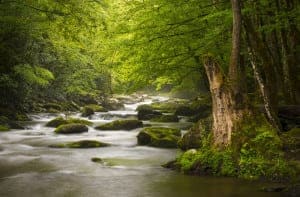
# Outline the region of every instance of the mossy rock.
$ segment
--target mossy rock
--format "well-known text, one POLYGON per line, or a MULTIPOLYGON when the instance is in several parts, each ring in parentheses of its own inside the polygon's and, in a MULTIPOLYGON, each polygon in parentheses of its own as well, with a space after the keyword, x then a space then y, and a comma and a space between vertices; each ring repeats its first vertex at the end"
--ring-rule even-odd
POLYGON ((142 121, 136 120, 115 120, 115 121, 102 125, 95 127, 95 129, 102 130, 130 130, 138 128, 143 127, 143 125, 142 121))
POLYGON ((93 157, 92 159, 91 157, 91 161, 97 163, 104 163, 103 159, 97 157, 93 157))
POLYGON ((86 108, 90 108, 95 112, 108 112, 106 111, 108 110, 103 107, 99 105, 94 104, 90 104, 85 106, 86 108))
POLYGON ((136 111, 147 110, 153 110, 153 107, 152 106, 147 104, 142 104, 144 105, 139 105, 136 109, 136 111))
POLYGON ((162 115, 155 118, 153 118, 149 121, 154 122, 179 122, 179 120, 178 116, 174 115, 162 115))
POLYGON ((89 121, 80 119, 73 118, 65 119, 62 117, 58 117, 50 121, 45 125, 48 127, 55 127, 55 128, 62 125, 67 124, 73 123, 77 123, 91 126, 93 123, 89 121))
POLYGON ((141 109, 138 111, 138 115, 137 115, 139 120, 149 120, 155 118, 156 118, 162 115, 162 113, 151 109, 141 109))
POLYGON ((94 148, 105 147, 109 146, 109 144, 93 140, 80 140, 82 141, 72 142, 64 143, 51 145, 48 147, 57 148, 94 148))
POLYGON ((93 110, 94 109, 88 106, 86 106, 82 108, 81 113, 82 113, 81 116, 83 117, 87 117, 93 115, 95 111, 93 110))
POLYGON ((180 139, 181 133, 179 129, 168 128, 158 127, 153 127, 149 128, 145 128, 138 134, 137 138, 138 142, 138 145, 146 145, 155 147, 168 148, 177 148, 177 144, 179 139, 180 139))
POLYGON ((168 112, 172 113, 175 112, 176 108, 180 105, 182 104, 178 102, 166 101, 164 102, 162 102, 152 103, 151 106, 153 110, 157 110, 163 112, 168 112))
POLYGON ((0 125, 0 132, 10 131, 9 130, 11 129, 5 125, 0 125))
POLYGON ((70 124, 66 124, 62 125, 57 128, 56 128, 54 132, 60 134, 68 134, 77 133, 88 132, 88 127, 86 125, 77 123, 72 123, 70 124))

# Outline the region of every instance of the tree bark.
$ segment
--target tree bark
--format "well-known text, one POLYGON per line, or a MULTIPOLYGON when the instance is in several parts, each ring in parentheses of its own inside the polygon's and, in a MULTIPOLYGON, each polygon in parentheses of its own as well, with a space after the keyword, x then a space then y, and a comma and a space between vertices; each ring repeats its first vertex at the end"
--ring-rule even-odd
POLYGON ((213 138, 214 145, 220 148, 223 148, 230 144, 232 139, 232 134, 238 130, 240 121, 243 121, 245 115, 247 111, 247 105, 242 105, 245 107, 236 107, 236 103, 240 104, 245 102, 245 100, 238 100, 232 88, 233 86, 225 82, 225 78, 220 68, 218 63, 210 56, 204 58, 204 65, 209 82, 210 86, 210 90, 212 98, 212 110, 213 122, 212 126, 213 138))
POLYGON ((232 49, 228 74, 226 77, 220 68, 220 66, 216 60, 211 56, 204 57, 204 65, 207 77, 209 82, 212 99, 212 110, 213 120, 212 129, 214 145, 220 148, 223 148, 232 143, 232 134, 240 129, 240 125, 248 111, 248 106, 246 97, 244 93, 244 86, 241 85, 243 77, 240 67, 240 53, 241 31, 242 20, 241 13, 240 0, 231 0, 233 13, 232 49))
POLYGON ((255 31, 251 20, 248 18, 244 19, 244 23, 246 31, 247 37, 247 41, 250 49, 249 51, 250 61, 254 70, 255 77, 260 87, 260 91, 264 102, 264 106, 267 117, 270 123, 277 131, 281 131, 281 126, 279 120, 277 116, 278 112, 278 105, 277 92, 278 90, 276 80, 276 73, 268 55, 258 32, 255 31))

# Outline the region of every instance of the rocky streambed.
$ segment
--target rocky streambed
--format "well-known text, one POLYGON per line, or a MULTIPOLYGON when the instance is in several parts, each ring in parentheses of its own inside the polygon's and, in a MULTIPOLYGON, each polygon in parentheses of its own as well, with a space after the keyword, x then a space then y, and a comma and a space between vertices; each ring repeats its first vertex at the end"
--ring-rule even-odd
MULTIPOLYGON (((261 182, 252 182, 231 178, 187 176, 161 167, 166 162, 175 158, 179 153, 179 149, 162 148, 137 145, 137 137, 142 128, 138 128, 112 130, 108 129, 104 130, 95 129, 96 126, 116 120, 133 119, 137 117, 136 107, 140 105, 167 99, 163 97, 152 97, 141 102, 126 104, 125 109, 117 111, 98 112, 86 119, 93 123, 88 126, 88 132, 69 134, 59 134, 54 132, 54 128, 46 126, 47 122, 63 114, 51 114, 47 113, 31 114, 32 121, 24 122, 25 130, 15 130, 0 133, 0 196, 18 196, 27 197, 42 196, 47 197, 53 196, 122 197, 137 197, 141 196, 158 197, 221 196, 280 196, 276 193, 265 193, 258 190, 261 186, 261 182), (98 141, 109 145, 84 148, 68 147, 68 143, 79 141, 89 145, 90 141, 98 141), (65 147, 52 146, 55 144, 65 144, 65 147)), ((179 122, 157 122, 143 121, 144 125, 179 129, 182 132, 192 124, 179 117, 179 122)), ((79 112, 67 115, 75 118, 81 118, 79 112)))

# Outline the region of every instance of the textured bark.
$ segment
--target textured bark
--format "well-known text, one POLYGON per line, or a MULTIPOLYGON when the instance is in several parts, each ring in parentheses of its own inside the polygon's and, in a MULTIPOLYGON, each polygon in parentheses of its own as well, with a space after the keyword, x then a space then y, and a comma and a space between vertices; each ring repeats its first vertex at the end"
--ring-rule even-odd
POLYGON ((233 21, 232 40, 232 45, 230 61, 229 72, 230 81, 235 84, 238 85, 239 72, 240 54, 241 31, 242 18, 241 13, 240 1, 238 0, 231 0, 232 7, 233 13, 233 21))
POLYGON ((232 134, 239 128, 239 124, 244 118, 247 112, 247 106, 244 102, 246 100, 237 100, 238 97, 236 97, 231 85, 225 82, 225 78, 223 74, 220 69, 219 64, 211 57, 205 57, 204 60, 204 65, 208 78, 210 86, 210 90, 212 98, 212 108, 213 121, 212 128, 214 143, 217 147, 224 147, 231 144, 232 134), (237 107, 237 103, 244 103, 243 108, 237 107))
POLYGON ((270 57, 266 54, 266 49, 263 44, 263 42, 258 32, 256 32, 252 23, 250 19, 244 19, 244 23, 247 35, 247 39, 249 47, 249 51, 250 59, 253 69, 254 68, 257 75, 255 75, 257 81, 260 88, 261 95, 263 99, 266 114, 269 121, 276 130, 281 130, 281 126, 279 120, 277 116, 278 112, 278 94, 277 96, 278 91, 276 77, 275 66, 271 64, 270 57))
POLYGON ((232 143, 232 134, 238 130, 241 121, 243 121, 247 111, 247 100, 243 90, 244 86, 241 85, 241 81, 243 77, 240 67, 240 58, 241 22, 241 15, 240 0, 231 0, 233 13, 232 49, 228 75, 225 77, 221 70, 219 65, 212 56, 208 56, 204 57, 204 66, 209 83, 212 100, 212 108, 213 121, 212 128, 214 145, 220 148, 223 148, 232 143))

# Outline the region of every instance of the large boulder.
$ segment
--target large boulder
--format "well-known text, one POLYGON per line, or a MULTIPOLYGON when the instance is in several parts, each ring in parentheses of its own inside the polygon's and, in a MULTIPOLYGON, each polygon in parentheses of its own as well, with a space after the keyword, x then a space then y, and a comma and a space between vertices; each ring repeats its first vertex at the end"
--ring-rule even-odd
POLYGON ((179 120, 178 116, 174 115, 160 115, 160 116, 153 118, 149 121, 153 122, 179 122, 179 120))
POLYGON ((72 118, 66 119, 62 117, 58 117, 54 119, 53 119, 46 124, 47 127, 55 127, 55 128, 57 127, 65 124, 76 123, 87 125, 92 125, 93 123, 89 121, 81 119, 72 118))
POLYGON ((144 129, 137 135, 138 145, 145 145, 154 147, 169 148, 177 148, 177 144, 179 139, 180 139, 181 133, 179 129, 168 128, 158 127, 149 127, 151 128, 146 128, 144 129))
POLYGON ((115 121, 108 123, 95 127, 95 129, 102 130, 130 130, 138 128, 143 127, 143 125, 142 121, 136 120, 115 120, 115 121))
POLYGON ((50 147, 55 148, 96 148, 109 146, 109 144, 93 140, 82 140, 80 141, 72 142, 56 144, 50 145, 50 147))
POLYGON ((158 111, 153 110, 152 106, 148 105, 141 105, 135 110, 138 111, 138 119, 141 120, 149 120, 155 118, 156 118, 162 115, 162 113, 158 111))
POLYGON ((62 125, 57 128, 56 128, 54 132, 60 134, 66 134, 79 133, 88 132, 88 127, 86 125, 77 123, 72 123, 70 124, 66 124, 62 125))

